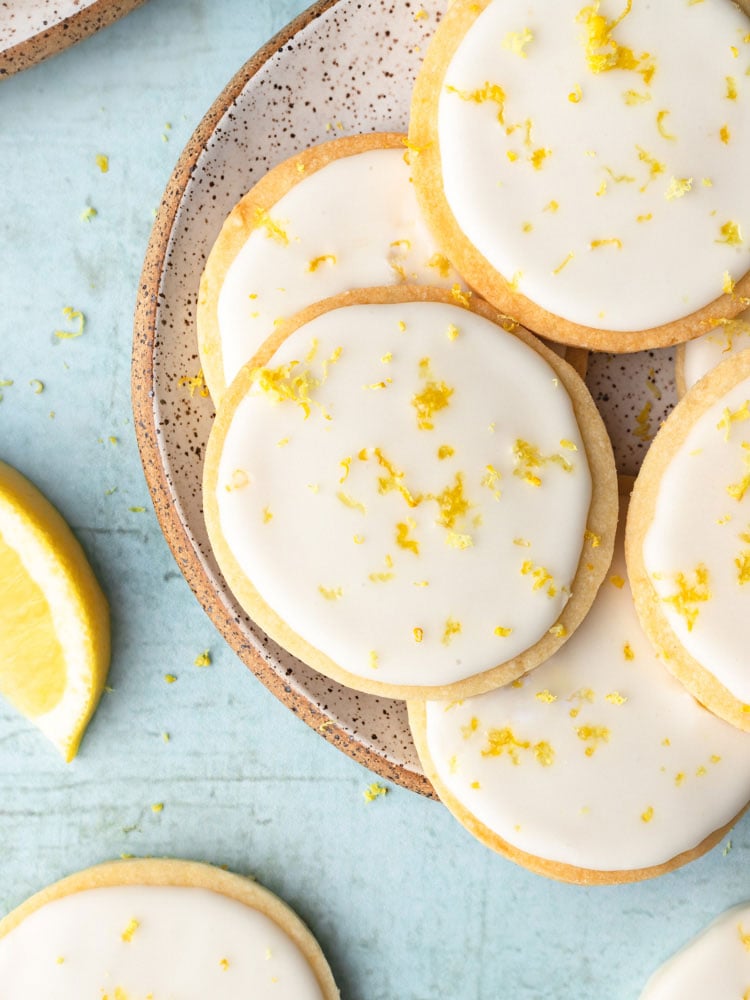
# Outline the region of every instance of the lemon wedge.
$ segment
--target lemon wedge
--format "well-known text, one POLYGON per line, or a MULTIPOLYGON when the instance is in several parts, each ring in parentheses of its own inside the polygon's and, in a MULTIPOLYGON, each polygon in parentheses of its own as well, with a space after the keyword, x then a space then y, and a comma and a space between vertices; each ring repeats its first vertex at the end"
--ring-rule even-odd
POLYGON ((68 762, 75 756, 81 739, 101 695, 108 670, 110 650, 109 612, 107 603, 81 547, 60 514, 32 484, 17 471, 0 460, 0 694, 45 734, 68 762))

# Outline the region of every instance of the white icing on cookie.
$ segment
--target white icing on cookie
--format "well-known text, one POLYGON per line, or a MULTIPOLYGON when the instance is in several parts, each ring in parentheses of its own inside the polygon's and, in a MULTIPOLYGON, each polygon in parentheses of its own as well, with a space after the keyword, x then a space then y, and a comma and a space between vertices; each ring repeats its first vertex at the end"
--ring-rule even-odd
MULTIPOLYGON (((453 683, 505 662, 536 643, 556 621, 567 602, 582 551, 591 494, 591 480, 582 439, 569 398, 554 371, 536 351, 486 319, 457 306, 433 301, 349 306, 327 312, 292 333, 237 403, 221 450, 216 497, 222 534, 237 562, 268 605, 301 637, 349 673, 381 683, 437 686, 453 683)), ((228 420, 222 405, 218 423, 228 420)))
POLYGON ((3 1000, 76 1000, 132 1000, 177 998, 184 1000, 288 1000, 322 1000, 322 994, 310 966, 291 939, 267 916, 223 895, 203 889, 171 886, 121 886, 86 890, 54 900, 29 915, 0 942, 0 981, 3 1000))
POLYGON ((727 321, 709 332, 683 345, 683 375, 687 390, 722 361, 735 354, 750 347, 750 308, 731 320, 727 321))
POLYGON ((741 702, 750 703, 750 671, 747 664, 747 624, 750 614, 750 378, 739 382, 697 419, 661 477, 652 521, 644 538, 643 563, 661 603, 661 609, 683 647, 741 702))
POLYGON ((731 908, 670 959, 652 976, 641 994, 640 1000, 744 1000, 750 996, 750 904, 731 908))
POLYGON ((253 230, 228 271, 219 295, 218 316, 225 379, 227 386, 283 318, 287 318, 312 303, 353 288, 390 285, 405 282, 450 287, 460 279, 433 242, 421 220, 402 147, 369 150, 336 159, 302 179, 267 212, 266 222, 253 230))
POLYGON ((449 65, 439 101, 438 132, 446 197, 460 226, 486 259, 523 294, 554 314, 591 327, 622 331, 651 328, 686 315, 721 296, 724 271, 736 280, 750 268, 750 189, 739 166, 750 159, 749 99, 750 21, 731 2, 687 4, 685 0, 633 1, 630 11, 623 2, 568 0, 542 4, 526 0, 493 0, 471 26, 449 65), (634 68, 594 72, 591 66, 608 59, 634 68))
POLYGON ((568 642, 541 666, 516 684, 457 703, 426 702, 426 743, 441 782, 466 811, 516 849, 549 861, 600 871, 627 871, 658 865, 695 846, 735 817, 750 798, 750 737, 704 711, 658 661, 637 620, 626 576, 621 531, 610 573, 586 618, 568 642))

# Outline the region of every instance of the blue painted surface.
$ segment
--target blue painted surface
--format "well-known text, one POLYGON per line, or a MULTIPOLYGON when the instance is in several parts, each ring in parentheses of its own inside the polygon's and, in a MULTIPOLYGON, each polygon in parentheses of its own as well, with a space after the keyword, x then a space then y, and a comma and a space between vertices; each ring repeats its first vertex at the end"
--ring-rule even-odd
POLYGON ((0 455, 32 478, 68 518, 87 551, 112 603, 114 650, 110 685, 75 762, 66 767, 36 731, 0 703, 0 912, 5 912, 43 885, 79 868, 125 853, 191 857, 250 873, 290 902, 311 926, 329 956, 345 1000, 634 1000, 651 970, 719 911, 750 896, 750 827, 743 821, 727 843, 688 868, 642 885, 591 889, 556 884, 526 872, 477 845, 441 806, 398 788, 368 805, 362 794, 374 776, 329 746, 274 699, 226 649, 182 579, 157 526, 138 458, 129 401, 131 326, 137 281, 157 203, 183 144, 229 77, 268 37, 305 6, 302 0, 152 0, 123 21, 46 63, 0 84, 0 379, 12 379, 0 404, 0 455), (66 326, 61 309, 69 304, 87 315, 83 337, 60 341, 53 332, 66 326), (94 160, 99 152, 109 156, 110 171, 102 175, 94 160), (212 666, 197 668, 193 660, 208 648, 212 666), (98 212, 89 222, 80 217, 88 204, 98 212), (42 380, 45 391, 35 395, 31 379, 42 380))

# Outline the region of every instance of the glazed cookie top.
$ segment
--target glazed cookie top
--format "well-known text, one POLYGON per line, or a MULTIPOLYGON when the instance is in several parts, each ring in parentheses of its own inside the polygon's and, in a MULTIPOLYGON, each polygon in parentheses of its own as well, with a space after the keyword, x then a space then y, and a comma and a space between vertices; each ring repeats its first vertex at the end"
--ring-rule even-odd
POLYGON ((216 404, 236 374, 284 319, 310 304, 349 289, 406 282, 450 287, 461 280, 430 236, 422 221, 405 161, 405 136, 388 133, 341 138, 305 151, 274 168, 239 203, 228 218, 209 257, 202 282, 198 316, 199 347, 206 381, 216 404))
POLYGON ((514 662, 542 640, 546 649, 560 643, 577 622, 579 600, 588 607, 588 579, 596 587, 604 571, 601 554, 611 546, 613 515, 599 509, 599 497, 614 484, 610 451, 590 396, 570 368, 526 334, 512 333, 444 296, 437 301, 415 301, 421 290, 403 290, 403 302, 384 289, 362 292, 362 302, 326 304, 242 372, 223 401, 209 443, 204 493, 209 533, 223 573, 248 613, 280 642, 314 666, 356 688, 392 694, 456 684, 513 661, 508 680, 529 666, 514 662))
MULTIPOLYGON (((605 2, 573 0, 541 5, 522 0, 457 0, 437 33, 416 91, 412 134, 415 185, 431 224, 444 240, 449 255, 475 289, 546 337, 602 347, 595 333, 610 333, 609 346, 630 351, 663 340, 662 336, 626 338, 613 335, 651 331, 691 314, 722 297, 725 272, 736 283, 750 268, 750 191, 736 165, 750 158, 750 131, 745 105, 750 96, 750 20, 730 2, 688 4, 683 0, 605 2), (496 287, 461 243, 445 231, 454 223, 486 265, 506 279, 496 287), (440 209, 431 166, 438 156, 445 203, 440 209)), ((696 330, 663 332, 668 343, 696 335, 696 330)), ((741 308, 727 295, 720 308, 736 313, 741 308)))
MULTIPOLYGON (((332 1000, 339 994, 321 986, 306 955, 278 919, 303 926, 280 901, 259 887, 251 886, 255 906, 209 888, 187 885, 141 884, 96 884, 61 892, 46 890, 51 897, 16 920, 8 931, 0 922, 0 978, 3 1000, 80 1000, 83 996, 107 1000, 167 1000, 245 1000, 249 996, 263 1000, 332 1000)), ((86 882, 86 872, 77 877, 86 882)))
POLYGON ((504 688, 461 702, 410 703, 410 721, 426 771, 451 810, 488 844, 533 869, 571 882, 616 882, 653 875, 683 852, 691 851, 736 817, 750 799, 750 737, 704 711, 658 661, 639 625, 625 575, 623 544, 620 534, 610 572, 586 618, 570 641, 532 674, 504 688))
POLYGON ((708 997, 741 999, 750 995, 750 906, 746 904, 732 908, 715 921, 698 936, 664 964, 651 978, 642 992, 640 1000, 704 1000, 708 997))
POLYGON ((723 694, 737 702, 732 722, 750 728, 750 675, 747 669, 746 623, 750 614, 750 352, 745 352, 719 366, 684 397, 653 442, 637 482, 628 527, 628 562, 639 611, 669 667, 691 685, 692 692, 710 708, 729 718, 716 699, 723 694), (703 685, 708 678, 721 685, 721 693, 703 685))
POLYGON ((696 382, 728 357, 750 347, 750 308, 734 319, 727 320, 709 332, 683 345, 678 348, 677 363, 677 386, 681 395, 688 391, 696 382))

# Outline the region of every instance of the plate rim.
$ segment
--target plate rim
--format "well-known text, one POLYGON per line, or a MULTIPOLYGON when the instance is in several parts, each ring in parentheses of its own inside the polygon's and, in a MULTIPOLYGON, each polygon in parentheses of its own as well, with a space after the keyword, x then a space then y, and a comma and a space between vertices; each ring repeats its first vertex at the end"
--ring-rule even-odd
POLYGON ((343 0, 316 0, 265 43, 235 74, 213 102, 188 141, 176 163, 162 197, 149 240, 138 285, 134 318, 131 369, 131 397, 136 437, 143 469, 160 529, 185 579, 207 615, 232 650, 270 692, 305 723, 348 756, 385 779, 430 798, 437 797, 430 782, 423 774, 389 760, 345 730, 301 693, 297 692, 265 662, 258 649, 246 640, 238 628, 235 617, 219 598, 172 501, 171 491, 161 459, 153 398, 155 337, 161 278, 179 207, 194 168, 223 116, 249 82, 279 50, 316 19, 339 4, 343 0))
POLYGON ((105 28, 143 4, 146 0, 94 0, 89 5, 54 24, 13 45, 0 50, 0 81, 39 63, 105 28))

